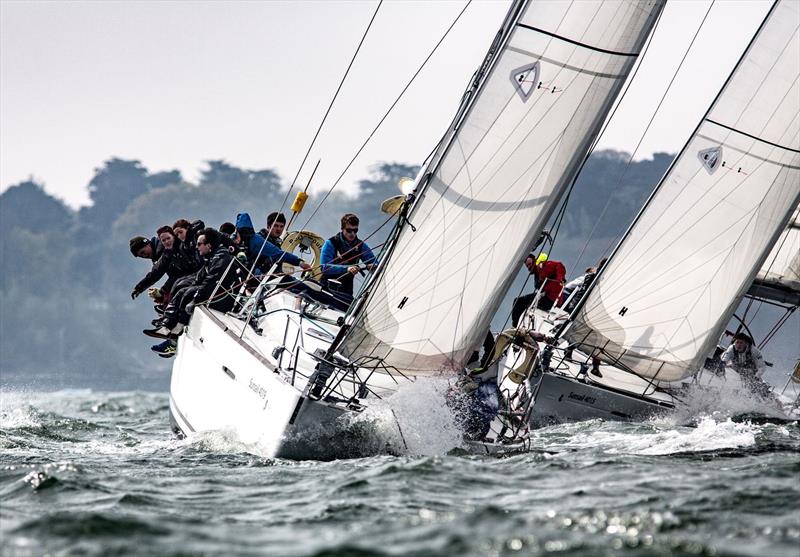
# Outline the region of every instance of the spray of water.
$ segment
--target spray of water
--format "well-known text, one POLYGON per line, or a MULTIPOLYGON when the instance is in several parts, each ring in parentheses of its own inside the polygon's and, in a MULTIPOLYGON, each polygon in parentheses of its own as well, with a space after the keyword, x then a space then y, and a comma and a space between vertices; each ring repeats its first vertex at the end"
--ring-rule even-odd
POLYGON ((389 398, 372 402, 366 410, 354 418, 356 422, 369 424, 375 433, 384 439, 394 452, 401 454, 428 456, 444 454, 463 445, 462 433, 455 424, 454 417, 446 402, 446 393, 449 387, 448 379, 424 378, 401 388, 389 398))
POLYGON ((675 423, 690 423, 704 416, 712 416, 723 420, 737 416, 748 415, 758 415, 773 418, 785 419, 789 418, 785 411, 784 406, 777 398, 761 397, 755 395, 739 381, 726 380, 722 378, 712 378, 707 383, 691 385, 681 397, 685 404, 680 406, 673 417, 675 423))
POLYGON ((13 391, 4 389, 0 391, 0 429, 7 430, 27 427, 34 428, 40 426, 40 420, 38 414, 32 405, 30 395, 24 391, 13 391))

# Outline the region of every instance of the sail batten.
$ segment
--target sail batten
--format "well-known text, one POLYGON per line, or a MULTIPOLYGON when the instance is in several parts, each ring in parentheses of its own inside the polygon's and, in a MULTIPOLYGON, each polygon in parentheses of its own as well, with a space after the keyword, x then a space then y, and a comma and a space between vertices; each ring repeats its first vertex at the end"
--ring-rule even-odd
POLYGON ((591 350, 601 346, 604 358, 615 359, 642 376, 675 382, 699 369, 738 305, 785 229, 800 197, 800 3, 779 1, 774 6, 712 106, 593 285, 565 336, 591 350))
POLYGON ((568 3, 559 0, 515 3, 486 62, 468 105, 461 107, 453 126, 422 175, 420 192, 405 227, 368 291, 368 297, 339 348, 352 361, 376 357, 386 364, 416 375, 461 368, 485 334, 490 321, 511 284, 522 259, 535 242, 558 201, 584 159, 664 4, 661 0, 592 0, 568 3))

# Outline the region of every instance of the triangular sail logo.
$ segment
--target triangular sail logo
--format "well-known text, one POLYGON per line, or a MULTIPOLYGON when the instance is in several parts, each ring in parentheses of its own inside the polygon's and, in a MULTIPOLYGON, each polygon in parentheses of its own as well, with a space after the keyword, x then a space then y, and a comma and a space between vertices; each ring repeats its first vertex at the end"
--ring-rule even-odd
POLYGON ((721 164, 722 160, 722 147, 720 146, 704 149, 698 152, 698 158, 709 174, 713 174, 721 164))
POLYGON ((539 83, 540 65, 538 60, 537 62, 520 67, 511 72, 510 78, 516 90, 524 102, 528 100, 532 94, 538 87, 539 83))

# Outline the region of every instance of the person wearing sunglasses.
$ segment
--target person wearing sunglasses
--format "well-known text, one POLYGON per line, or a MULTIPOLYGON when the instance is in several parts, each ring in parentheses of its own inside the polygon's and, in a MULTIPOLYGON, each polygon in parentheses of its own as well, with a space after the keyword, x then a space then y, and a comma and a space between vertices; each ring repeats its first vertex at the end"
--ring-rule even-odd
POLYGON ((341 231, 326 241, 321 250, 320 261, 323 274, 323 286, 330 291, 336 293, 337 297, 348 302, 352 301, 354 289, 354 276, 365 268, 371 271, 377 262, 373 253, 367 244, 357 236, 359 224, 359 219, 357 215, 348 213, 341 217, 341 231))

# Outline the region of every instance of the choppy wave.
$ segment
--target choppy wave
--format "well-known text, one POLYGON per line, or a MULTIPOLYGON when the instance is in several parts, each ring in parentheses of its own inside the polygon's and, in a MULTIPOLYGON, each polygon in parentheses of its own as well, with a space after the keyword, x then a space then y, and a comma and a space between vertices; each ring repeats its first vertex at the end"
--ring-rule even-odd
POLYGON ((166 394, 73 392, 47 393, 0 393, 0 553, 4 555, 394 555, 711 555, 796 556, 800 535, 797 502, 800 498, 800 428, 795 424, 768 424, 733 419, 726 409, 717 408, 690 422, 672 417, 631 424, 592 421, 552 426, 533 432, 530 452, 501 458, 469 455, 462 450, 460 437, 443 403, 445 385, 433 383, 402 392, 358 419, 384 433, 399 450, 364 458, 327 462, 271 460, 258 444, 244 444, 228 431, 176 439, 169 431, 166 394))

